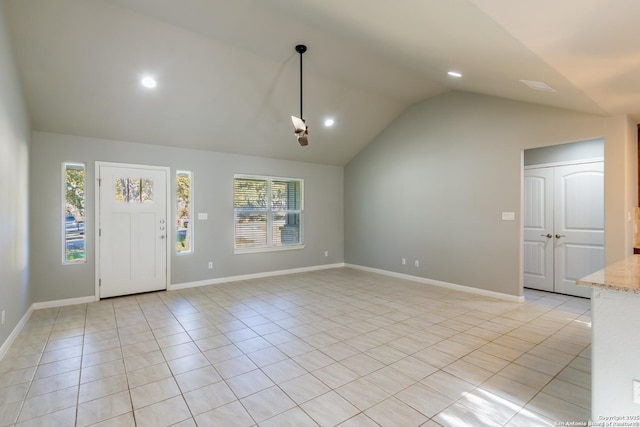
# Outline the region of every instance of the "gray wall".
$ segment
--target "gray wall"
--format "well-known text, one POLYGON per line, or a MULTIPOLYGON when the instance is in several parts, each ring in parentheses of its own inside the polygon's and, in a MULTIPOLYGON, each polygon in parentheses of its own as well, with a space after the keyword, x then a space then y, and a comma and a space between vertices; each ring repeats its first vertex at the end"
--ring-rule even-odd
POLYGON ((626 215, 637 201, 633 198, 635 153, 631 122, 627 117, 606 118, 461 92, 449 92, 413 106, 405 111, 353 160, 345 167, 345 262, 354 264, 518 296, 522 294, 521 227, 521 187, 524 149, 598 138, 605 140, 606 255, 608 264, 632 253, 631 224, 626 222, 626 215), (516 212, 516 221, 501 221, 502 211, 516 212), (407 265, 400 264, 403 257, 407 259, 407 265), (419 260, 420 266, 414 267, 414 260, 419 260))
POLYGON ((173 255, 171 259, 171 284, 180 284, 233 276, 343 262, 343 168, 338 167, 263 158, 97 139, 49 133, 34 132, 32 146, 31 192, 32 214, 32 277, 34 302, 46 301, 94 295, 95 247, 95 183, 95 161, 100 161, 167 166, 171 167, 171 194, 175 194, 175 170, 189 170, 193 172, 194 187, 193 212, 208 212, 208 221, 193 219, 195 253, 188 255, 173 255), (304 224, 305 249, 297 250, 233 255, 233 177, 235 173, 304 178, 305 202, 304 224), (61 265, 61 258, 61 167, 63 161, 83 162, 87 164, 86 226, 88 263, 78 265, 61 265), (213 260, 214 270, 209 270, 206 264, 213 260), (324 256, 324 250, 329 251, 329 257, 324 256))
POLYGON ((0 327, 0 346, 4 343, 30 306, 28 226, 29 207, 28 202, 28 162, 30 146, 30 128, 25 104, 9 43, 2 2, 0 4, 0 311, 5 310, 6 314, 5 324, 0 327))

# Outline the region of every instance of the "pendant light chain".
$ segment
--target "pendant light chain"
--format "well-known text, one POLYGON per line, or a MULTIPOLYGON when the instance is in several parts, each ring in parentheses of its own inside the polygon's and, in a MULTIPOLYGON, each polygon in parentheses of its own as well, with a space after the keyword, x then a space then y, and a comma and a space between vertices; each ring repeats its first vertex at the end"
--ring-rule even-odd
POLYGON ((304 121, 303 114, 303 60, 302 55, 306 52, 307 48, 305 45, 300 44, 295 47, 296 52, 298 52, 300 56, 300 119, 304 121))
POLYGON ((303 61, 302 56, 303 52, 300 52, 300 117, 303 121, 304 120, 303 111, 303 72, 302 67, 303 61))

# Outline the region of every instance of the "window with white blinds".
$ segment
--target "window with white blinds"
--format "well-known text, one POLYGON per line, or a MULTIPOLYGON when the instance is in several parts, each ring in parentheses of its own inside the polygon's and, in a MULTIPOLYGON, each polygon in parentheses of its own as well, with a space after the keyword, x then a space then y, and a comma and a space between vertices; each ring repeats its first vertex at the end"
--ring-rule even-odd
POLYGON ((237 175, 234 178, 234 212, 235 234, 235 248, 238 252, 299 247, 303 244, 303 179, 282 178, 259 176, 237 175))

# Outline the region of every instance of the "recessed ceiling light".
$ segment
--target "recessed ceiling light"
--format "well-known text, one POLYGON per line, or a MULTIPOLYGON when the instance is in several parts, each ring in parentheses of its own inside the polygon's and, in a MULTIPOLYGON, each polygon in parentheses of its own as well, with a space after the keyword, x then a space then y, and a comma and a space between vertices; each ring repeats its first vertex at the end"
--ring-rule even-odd
POLYGON ((545 83, 544 82, 527 80, 520 80, 523 84, 527 85, 530 88, 535 90, 551 92, 556 92, 556 90, 545 83))
POLYGON ((461 78, 462 76, 463 75, 459 72, 453 71, 449 71, 447 74, 451 77, 457 78, 461 78))
POLYGON ((330 118, 328 118, 324 121, 324 125, 327 127, 330 127, 334 125, 334 119, 330 118))
POLYGON ((147 75, 145 76, 144 76, 140 79, 140 83, 146 88, 152 89, 156 87, 157 86, 157 82, 155 78, 151 76, 147 75))

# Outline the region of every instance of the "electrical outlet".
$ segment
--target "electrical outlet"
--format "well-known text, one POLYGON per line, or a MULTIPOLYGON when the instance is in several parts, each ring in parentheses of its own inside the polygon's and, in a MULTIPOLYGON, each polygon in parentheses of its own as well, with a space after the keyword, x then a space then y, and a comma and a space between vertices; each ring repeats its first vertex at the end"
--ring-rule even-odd
POLYGON ((213 262, 211 261, 209 262, 208 263, 208 267, 209 269, 213 269, 213 262))
POLYGON ((1 324, 4 325, 5 321, 5 310, 2 310, 1 315, 1 324))
POLYGON ((635 380, 635 378, 632 382, 633 396, 633 402, 637 404, 640 404, 640 380, 635 380))
POLYGON ((402 258, 402 265, 406 265, 406 258, 402 258))
POLYGON ((420 266, 419 261, 420 260, 415 260, 414 265, 416 266, 414 267, 418 267, 420 266))

